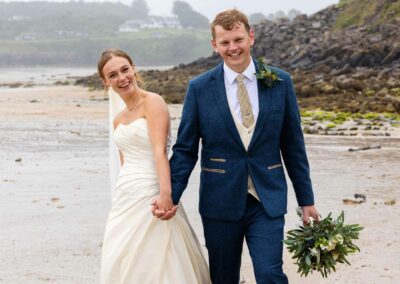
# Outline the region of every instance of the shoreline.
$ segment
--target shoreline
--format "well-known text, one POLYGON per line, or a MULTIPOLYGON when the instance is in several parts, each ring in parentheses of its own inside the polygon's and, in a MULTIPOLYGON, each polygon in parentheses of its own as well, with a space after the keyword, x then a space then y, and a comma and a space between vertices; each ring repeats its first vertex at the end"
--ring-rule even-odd
MULTIPOLYGON (((25 89, 0 90, 0 163, 1 171, 0 225, 8 233, 0 235, 2 250, 0 257, 0 283, 98 283, 102 237, 110 203, 110 189, 108 177, 108 123, 107 118, 108 102, 104 100, 102 91, 89 92, 86 88, 74 86, 50 86, 25 89)), ((398 163, 400 159, 400 136, 376 137, 305 135, 317 207, 324 217, 331 211, 335 217, 344 209, 347 224, 358 223, 365 227, 356 243, 362 251, 349 257, 352 266, 339 265, 337 272, 324 279, 316 274, 301 279, 286 249, 284 249, 284 269, 291 283, 393 283, 397 283, 400 278, 399 266, 400 202, 398 163), (366 194, 367 202, 361 204, 345 205, 342 199, 352 199, 355 193, 366 194), (372 144, 379 144, 382 148, 351 152, 347 150, 352 147, 363 147, 372 144), (384 203, 390 200, 395 200, 391 206, 384 203)), ((197 209, 200 168, 197 163, 182 200, 190 221, 203 247, 202 225, 197 209)), ((296 203, 293 191, 289 181, 288 212, 286 216, 285 232, 296 227, 299 222, 295 212, 296 203)), ((242 283, 255 284, 250 257, 244 247, 242 262, 242 283)), ((172 136, 175 140, 177 128, 180 119, 181 105, 169 105, 172 127, 172 136)))
MULTIPOLYGON (((393 114, 382 113, 352 114, 340 112, 322 111, 318 110, 302 110, 302 127, 305 135, 353 137, 385 137, 400 138, 400 114, 393 113, 393 114), (358 115, 361 118, 352 118, 358 115), (395 117, 395 119, 388 117, 390 116, 395 117), (363 117, 371 117, 368 119, 363 117)), ((79 98, 83 103, 87 98, 91 101, 101 101, 108 100, 103 91, 97 90, 92 90, 82 86, 72 85, 73 79, 67 79, 63 81, 58 81, 50 85, 46 84, 26 85, 22 83, 16 83, 15 87, 0 87, 0 95, 10 93, 17 95, 30 92, 33 96, 29 103, 39 103, 41 97, 39 91, 51 92, 52 90, 57 91, 64 91, 74 90, 74 92, 85 92, 89 94, 84 98, 79 98)), ((180 119, 180 112, 170 116, 175 119, 180 119)), ((182 106, 182 104, 167 104, 171 106, 182 106)))

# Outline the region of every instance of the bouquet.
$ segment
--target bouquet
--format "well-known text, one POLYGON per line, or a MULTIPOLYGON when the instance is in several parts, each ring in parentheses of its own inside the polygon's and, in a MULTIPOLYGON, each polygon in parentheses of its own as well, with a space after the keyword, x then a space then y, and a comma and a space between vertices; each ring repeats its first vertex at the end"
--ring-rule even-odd
MULTIPOLYGON (((336 271, 336 265, 339 263, 345 263, 350 264, 346 257, 350 254, 361 250, 352 241, 359 238, 359 232, 364 228, 357 224, 344 225, 344 214, 343 210, 336 220, 331 217, 331 213, 325 218, 317 222, 313 218, 309 218, 309 223, 305 226, 301 226, 297 229, 291 230, 287 233, 287 239, 283 241, 287 246, 288 251, 293 254, 292 259, 296 259, 296 263, 298 266, 298 272, 302 276, 306 276, 314 271, 320 272, 323 277, 327 277, 332 271, 336 271)), ((301 216, 301 209, 296 211, 301 216)))

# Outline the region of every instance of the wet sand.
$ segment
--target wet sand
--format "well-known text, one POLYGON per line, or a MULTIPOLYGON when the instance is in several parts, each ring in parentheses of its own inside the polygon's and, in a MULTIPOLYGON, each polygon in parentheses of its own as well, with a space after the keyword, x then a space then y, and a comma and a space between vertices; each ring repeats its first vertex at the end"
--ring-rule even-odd
MULTIPOLYGON (((102 92, 88 92, 85 88, 69 86, 45 86, 32 88, 0 89, 0 262, 0 283, 98 283, 102 237, 110 203, 110 189, 108 177, 108 129, 107 112, 108 102, 104 100, 102 92)), ((284 269, 291 283, 396 283, 400 280, 400 238, 400 190, 400 136, 397 131, 390 137, 349 137, 305 136, 318 208, 323 216, 332 211, 335 216, 345 209, 347 223, 358 223, 366 227, 357 243, 361 248, 361 252, 348 257, 353 266, 341 265, 327 280, 316 274, 305 279, 296 274, 297 269, 286 250, 284 257, 284 269), (367 203, 355 205, 344 205, 341 199, 352 198, 355 193, 366 194, 367 203), (378 143, 382 149, 354 152, 347 151, 351 147, 362 147, 378 143), (387 200, 396 200, 395 205, 384 205, 387 200)), ((183 203, 200 241, 204 244, 200 219, 197 212, 199 171, 198 164, 190 178, 190 184, 183 197, 183 203)), ((289 212, 286 216, 286 230, 293 229, 299 222, 295 212, 296 204, 292 188, 289 188, 289 212)), ((250 259, 245 247, 242 265, 242 283, 255 283, 250 259)), ((174 140, 179 121, 181 105, 170 105, 174 140)))

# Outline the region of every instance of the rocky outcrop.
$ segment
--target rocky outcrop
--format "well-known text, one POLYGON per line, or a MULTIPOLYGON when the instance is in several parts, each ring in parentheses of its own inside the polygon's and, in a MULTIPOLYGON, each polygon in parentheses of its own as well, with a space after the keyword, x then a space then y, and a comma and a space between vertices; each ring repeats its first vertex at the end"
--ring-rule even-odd
MULTIPOLYGON (((254 58, 263 57, 267 63, 288 70, 292 75, 301 108, 314 109, 318 108, 326 110, 353 112, 400 112, 400 28, 400 21, 396 19, 371 26, 351 26, 344 29, 336 29, 335 23, 342 10, 334 5, 311 16, 303 15, 297 16, 293 21, 283 20, 276 22, 266 21, 254 27, 256 42, 251 52, 254 58)), ((188 80, 219 63, 220 59, 218 55, 214 54, 207 58, 201 58, 189 64, 181 65, 166 71, 147 71, 142 73, 145 80, 147 89, 160 94, 169 102, 182 102, 188 80)))
POLYGON ((291 70, 296 68, 303 69, 310 69, 324 71, 335 69, 363 67, 374 68, 384 66, 394 66, 400 64, 400 35, 399 22, 383 23, 372 28, 371 26, 351 27, 341 30, 335 28, 336 20, 342 9, 332 6, 309 17, 305 15, 298 16, 291 23, 286 20, 276 23, 270 22, 255 27, 256 44, 253 51, 254 57, 265 57, 269 63, 291 70))

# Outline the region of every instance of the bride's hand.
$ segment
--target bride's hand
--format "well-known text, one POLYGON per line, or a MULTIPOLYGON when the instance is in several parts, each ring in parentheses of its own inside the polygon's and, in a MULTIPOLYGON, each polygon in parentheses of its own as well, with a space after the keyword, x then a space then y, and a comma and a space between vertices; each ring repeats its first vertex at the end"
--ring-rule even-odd
POLYGON ((167 196, 159 195, 158 197, 153 200, 152 206, 152 211, 153 215, 162 220, 168 220, 172 218, 176 213, 177 209, 177 205, 174 205, 171 197, 167 196))

